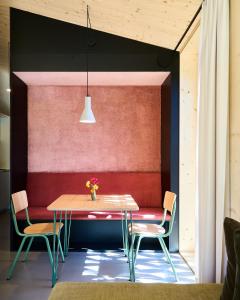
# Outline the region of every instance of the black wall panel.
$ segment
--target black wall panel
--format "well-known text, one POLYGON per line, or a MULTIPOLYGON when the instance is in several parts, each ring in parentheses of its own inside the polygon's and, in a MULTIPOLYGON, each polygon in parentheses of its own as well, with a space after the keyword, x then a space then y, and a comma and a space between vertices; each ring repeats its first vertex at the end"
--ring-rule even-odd
POLYGON ((15 75, 11 72, 11 103, 10 107, 11 111, 11 130, 10 163, 10 179, 11 193, 13 193, 26 188, 27 177, 28 167, 28 141, 27 108, 27 88, 26 84, 15 75))
MULTIPOLYGON (((86 49, 87 45, 86 36, 86 28, 79 26, 22 11, 11 8, 11 47, 12 69, 15 71, 77 71, 86 70, 86 49)), ((169 70, 172 61, 174 57, 178 57, 178 53, 175 51, 144 43, 102 32, 92 29, 89 40, 89 71, 150 71, 169 70)))
POLYGON ((175 252, 179 251, 179 207, 180 203, 179 190, 179 129, 180 125, 179 124, 180 120, 179 115, 180 110, 179 79, 179 67, 180 69, 179 61, 179 57, 173 60, 171 72, 171 109, 170 132, 170 167, 171 181, 170 188, 171 186, 171 191, 177 193, 177 206, 174 224, 173 231, 169 239, 169 247, 170 251, 175 252))

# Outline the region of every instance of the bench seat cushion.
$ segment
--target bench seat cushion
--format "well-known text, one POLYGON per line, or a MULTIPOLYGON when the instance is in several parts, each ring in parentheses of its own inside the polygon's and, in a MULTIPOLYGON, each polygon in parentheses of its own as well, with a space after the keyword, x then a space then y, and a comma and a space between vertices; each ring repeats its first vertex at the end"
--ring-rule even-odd
POLYGON ((216 284, 153 284, 131 283, 80 283, 67 282, 63 283, 57 283, 55 287, 53 288, 49 297, 49 300, 76 300, 80 299, 85 300, 107 299, 116 300, 140 300, 138 299, 145 300, 195 300, 219 300, 222 288, 222 285, 216 284))
MULTIPOLYGON (((94 219, 101 220, 121 220, 121 213, 119 212, 115 212, 103 211, 101 212, 73 212, 72 217, 73 220, 96 220, 94 219)), ((159 208, 140 208, 140 210, 138 211, 133 213, 133 219, 136 220, 161 220, 163 217, 163 210, 159 208)), ((53 220, 53 213, 47 210, 46 207, 29 207, 29 215, 31 220, 53 220)), ((17 214, 17 219, 22 220, 26 218, 25 215, 25 211, 22 211, 17 214)), ((169 216, 167 216, 167 219, 169 219, 169 216)))

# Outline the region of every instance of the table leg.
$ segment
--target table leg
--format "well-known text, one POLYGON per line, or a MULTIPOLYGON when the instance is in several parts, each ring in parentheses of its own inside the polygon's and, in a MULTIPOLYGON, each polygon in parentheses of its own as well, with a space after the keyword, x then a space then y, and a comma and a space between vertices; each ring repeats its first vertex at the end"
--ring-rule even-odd
POLYGON ((67 234, 68 226, 67 228, 68 224, 68 213, 69 212, 65 211, 65 215, 64 226, 64 256, 67 256, 67 251, 68 253, 67 248, 67 234))
POLYGON ((128 258, 129 261, 129 248, 128 233, 128 212, 126 211, 124 212, 125 220, 125 229, 124 227, 125 231, 124 233, 125 239, 125 253, 128 258))
POLYGON ((71 228, 72 216, 72 212, 71 210, 69 217, 69 221, 68 232, 67 247, 67 253, 68 255, 69 246, 70 238, 71 228))
POLYGON ((126 251, 125 236, 125 230, 124 217, 124 213, 125 212, 121 211, 121 218, 122 232, 123 245, 123 249, 125 256, 127 256, 126 251))
POLYGON ((133 227, 132 222, 132 211, 130 211, 130 234, 131 244, 131 248, 129 256, 130 273, 130 281, 135 281, 135 277, 134 260, 134 245, 135 235, 133 238, 132 225, 133 227))
POLYGON ((52 273, 52 287, 54 287, 56 282, 56 260, 55 251, 56 235, 56 211, 54 211, 53 226, 53 253, 52 257, 53 256, 52 273))
MULTIPOLYGON (((58 271, 59 255, 60 239, 60 235, 61 231, 60 229, 57 235, 58 236, 57 243, 56 259, 55 272, 56 273, 55 278, 57 281, 58 275, 58 271)), ((61 210, 59 220, 59 225, 62 221, 62 212, 61 210)))
POLYGON ((65 216, 64 227, 65 225, 64 232, 64 256, 68 256, 69 248, 70 237, 71 229, 72 214, 72 210, 68 215, 68 211, 65 212, 65 216))

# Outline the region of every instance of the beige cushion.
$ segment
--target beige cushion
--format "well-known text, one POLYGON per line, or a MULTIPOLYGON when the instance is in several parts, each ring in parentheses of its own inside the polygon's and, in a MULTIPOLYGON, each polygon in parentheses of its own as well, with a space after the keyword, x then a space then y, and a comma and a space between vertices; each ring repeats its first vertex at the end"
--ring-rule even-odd
MULTIPOLYGON (((165 229, 161 226, 156 224, 136 223, 133 223, 132 228, 132 233, 138 234, 149 235, 156 235, 163 234, 165 233, 165 229)), ((129 226, 129 231, 130 229, 130 224, 129 226)))
MULTIPOLYGON (((53 234, 54 230, 53 229, 53 223, 37 223, 26 227, 24 230, 24 233, 27 234, 53 234)), ((60 229, 62 228, 63 224, 64 223, 56 223, 56 234, 58 234, 60 229)))
POLYGON ((187 285, 181 284, 154 284, 132 283, 78 283, 66 282, 64 283, 57 283, 51 292, 49 299, 50 300, 109 300, 162 300, 219 300, 222 288, 222 285, 214 284, 191 284, 187 285))

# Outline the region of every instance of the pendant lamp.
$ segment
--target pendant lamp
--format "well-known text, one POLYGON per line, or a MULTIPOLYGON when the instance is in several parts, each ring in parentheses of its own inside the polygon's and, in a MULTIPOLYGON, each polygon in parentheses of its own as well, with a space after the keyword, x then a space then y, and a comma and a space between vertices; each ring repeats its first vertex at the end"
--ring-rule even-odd
POLYGON ((89 12, 88 5, 87 6, 87 33, 86 35, 87 39, 86 61, 86 65, 87 83, 87 94, 85 97, 85 106, 80 118, 80 123, 96 123, 96 120, 94 116, 93 112, 91 108, 91 97, 88 92, 88 40, 89 24, 89 22, 91 27, 91 25, 89 16, 89 12))

